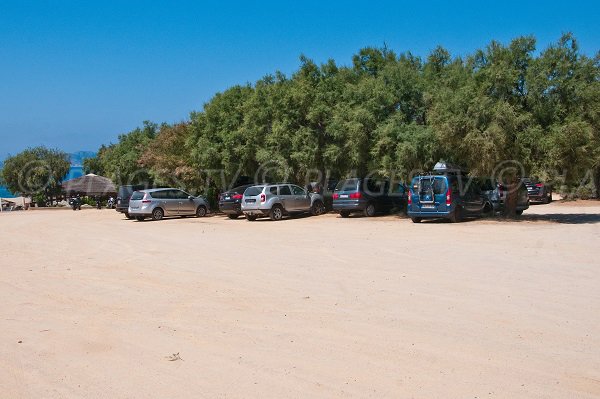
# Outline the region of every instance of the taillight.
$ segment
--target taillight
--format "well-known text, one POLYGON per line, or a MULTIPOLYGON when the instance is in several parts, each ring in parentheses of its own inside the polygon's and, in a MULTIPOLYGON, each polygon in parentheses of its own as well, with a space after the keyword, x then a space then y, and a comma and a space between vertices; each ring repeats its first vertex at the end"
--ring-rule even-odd
POLYGON ((360 199, 362 196, 361 192, 354 192, 356 193, 351 193, 349 196, 349 198, 354 199, 360 199))
POLYGON ((260 199, 261 203, 264 202, 266 202, 266 195, 263 193, 264 194, 260 194, 260 199))
POLYGON ((232 199, 242 199, 243 195, 241 194, 236 194, 232 196, 232 199))
POLYGON ((409 189, 408 191, 408 197, 407 201, 408 205, 411 205, 412 203, 412 193, 409 189))
POLYGON ((540 188, 543 187, 543 184, 539 183, 535 185, 537 186, 536 187, 540 188))
POLYGON ((446 195, 446 205, 449 206, 450 206, 452 201, 451 196, 452 198, 452 192, 451 188, 448 188, 446 195))
POLYGON ((335 193, 332 195, 332 199, 339 199, 339 194, 335 193))

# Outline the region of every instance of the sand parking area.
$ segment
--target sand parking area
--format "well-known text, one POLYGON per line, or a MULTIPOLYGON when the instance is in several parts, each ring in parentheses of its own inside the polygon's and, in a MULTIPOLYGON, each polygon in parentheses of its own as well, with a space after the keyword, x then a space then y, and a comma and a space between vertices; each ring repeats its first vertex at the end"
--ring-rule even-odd
POLYGON ((0 398, 310 398, 600 398, 600 203, 554 203, 530 208, 519 223, 482 220, 459 223, 413 223, 397 216, 341 219, 335 215, 299 218, 277 222, 232 220, 219 216, 146 222, 128 221, 112 210, 35 210, 0 214, 0 398))

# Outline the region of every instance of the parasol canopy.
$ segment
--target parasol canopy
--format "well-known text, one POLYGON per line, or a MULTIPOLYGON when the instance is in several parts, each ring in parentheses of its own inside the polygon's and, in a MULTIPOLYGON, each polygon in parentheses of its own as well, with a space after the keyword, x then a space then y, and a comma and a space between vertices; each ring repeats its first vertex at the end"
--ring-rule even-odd
POLYGON ((86 174, 88 175, 66 181, 62 185, 63 190, 69 195, 80 194, 90 196, 99 196, 116 195, 116 190, 115 186, 111 180, 105 177, 92 174, 86 174))

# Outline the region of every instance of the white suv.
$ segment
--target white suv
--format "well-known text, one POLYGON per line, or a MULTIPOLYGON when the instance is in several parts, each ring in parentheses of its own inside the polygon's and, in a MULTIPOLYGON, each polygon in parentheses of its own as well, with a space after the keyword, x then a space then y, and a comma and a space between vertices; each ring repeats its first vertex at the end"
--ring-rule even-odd
POLYGON ((241 209, 247 220, 253 221, 260 217, 268 216, 273 220, 280 220, 286 215, 309 212, 314 215, 319 215, 325 212, 324 200, 322 195, 315 193, 310 193, 297 185, 289 184, 265 184, 250 187, 245 190, 242 200, 241 209))

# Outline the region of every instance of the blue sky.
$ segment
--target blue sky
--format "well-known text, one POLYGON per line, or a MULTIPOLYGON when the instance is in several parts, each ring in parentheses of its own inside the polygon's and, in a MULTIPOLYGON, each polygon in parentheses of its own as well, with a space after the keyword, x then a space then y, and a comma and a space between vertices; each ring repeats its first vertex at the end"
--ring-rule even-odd
POLYGON ((585 55, 593 56, 600 48, 600 6, 591 1, 545 2, 382 1, 377 3, 348 1, 325 4, 318 1, 289 2, 279 1, 208 2, 196 1, 54 1, 0 0, 0 159, 30 146, 44 145, 70 151, 95 150, 103 143, 114 142, 118 135, 141 125, 142 121, 174 122, 186 119, 190 111, 197 110, 216 93, 238 83, 252 82, 277 69, 289 74, 298 67, 301 53, 320 63, 332 58, 341 64, 349 64, 353 54, 363 47, 386 45, 398 53, 408 50, 424 57, 439 43, 455 55, 468 54, 496 39, 506 43, 516 36, 534 34, 538 40, 538 50, 559 39, 562 32, 573 31, 585 55))

